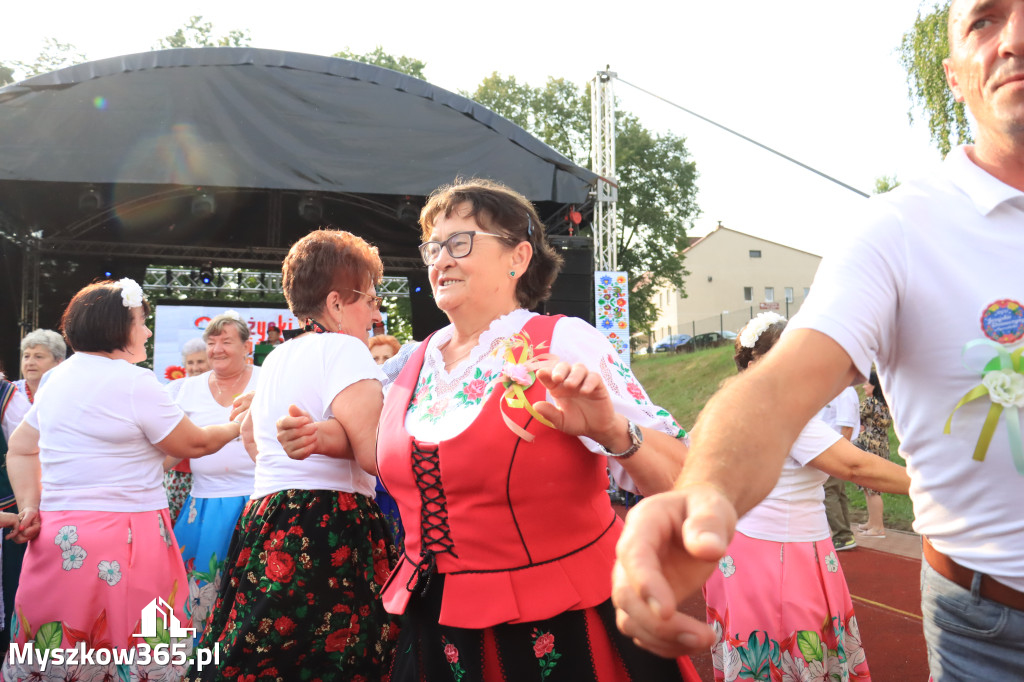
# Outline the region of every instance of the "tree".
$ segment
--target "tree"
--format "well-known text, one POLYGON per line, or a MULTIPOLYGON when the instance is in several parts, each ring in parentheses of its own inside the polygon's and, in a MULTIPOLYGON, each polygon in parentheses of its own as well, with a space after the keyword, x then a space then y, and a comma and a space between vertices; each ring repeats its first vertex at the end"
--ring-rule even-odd
POLYGON ((895 175, 891 176, 884 175, 875 179, 874 194, 880 194, 888 192, 894 189, 900 185, 900 183, 895 175))
MULTIPOLYGON (((660 287, 670 284, 683 293, 685 272, 681 253, 687 244, 686 231, 699 212, 696 202, 696 165, 689 157, 684 138, 670 134, 660 135, 647 130, 635 115, 619 110, 616 117, 616 147, 619 190, 617 205, 619 211, 618 266, 630 274, 630 325, 633 331, 649 331, 658 314, 652 295, 660 287)), ((587 165, 590 157, 590 94, 588 87, 581 88, 563 79, 549 78, 543 87, 535 88, 495 73, 483 81, 470 97, 520 126, 580 165, 587 165)))
POLYGON ((919 108, 927 119, 932 141, 945 157, 953 145, 973 142, 964 104, 956 102, 946 82, 942 61, 949 56, 948 21, 950 4, 949 0, 942 0, 927 13, 919 12, 912 28, 904 34, 898 51, 900 62, 907 73, 908 94, 913 104, 907 116, 913 121, 915 108, 919 108))
POLYGON ((417 78, 425 80, 424 71, 426 64, 420 60, 405 56, 395 57, 385 52, 381 46, 377 46, 373 51, 363 54, 357 54, 348 49, 343 50, 332 55, 334 57, 342 58, 365 63, 389 69, 417 78))
POLYGON ((55 70, 86 61, 86 56, 73 45, 68 43, 64 43, 52 38, 48 38, 44 40, 43 48, 33 62, 11 61, 13 68, 0 64, 0 84, 12 82, 55 70))
POLYGON ((230 30, 226 36, 213 37, 213 26, 211 22, 202 23, 202 16, 191 16, 187 25, 174 33, 160 40, 154 49, 164 49, 194 47, 242 47, 251 45, 251 37, 248 30, 230 30))

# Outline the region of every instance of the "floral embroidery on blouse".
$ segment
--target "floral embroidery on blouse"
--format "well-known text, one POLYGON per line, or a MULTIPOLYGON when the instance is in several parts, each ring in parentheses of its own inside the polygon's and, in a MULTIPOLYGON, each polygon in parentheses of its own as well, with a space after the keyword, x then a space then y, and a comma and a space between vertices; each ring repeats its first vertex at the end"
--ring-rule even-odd
POLYGON ((476 368, 472 379, 463 383, 462 388, 456 392, 454 397, 461 405, 478 405, 491 393, 494 387, 493 382, 495 374, 489 370, 485 372, 478 366, 476 368))
POLYGON ((541 631, 535 627, 532 632, 533 650, 541 671, 541 679, 546 679, 551 673, 557 665, 558 660, 562 655, 554 650, 555 638, 551 633, 541 631))

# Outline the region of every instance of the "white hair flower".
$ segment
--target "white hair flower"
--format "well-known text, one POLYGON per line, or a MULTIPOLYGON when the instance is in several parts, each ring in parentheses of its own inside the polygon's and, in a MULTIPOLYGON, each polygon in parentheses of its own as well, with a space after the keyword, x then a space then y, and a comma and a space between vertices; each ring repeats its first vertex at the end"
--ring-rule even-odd
POLYGON ((233 310, 226 310, 221 314, 225 317, 238 321, 242 321, 242 317, 237 311, 233 310))
POLYGON ((740 336, 740 343, 742 347, 749 348, 753 348, 761 334, 769 327, 775 323, 785 321, 786 318, 779 314, 771 311, 767 311, 759 314, 750 321, 744 328, 740 336))
POLYGON ((128 308, 134 308, 143 306, 144 295, 143 291, 139 284, 130 278, 123 278, 116 283, 121 288, 121 294, 123 305, 128 308))

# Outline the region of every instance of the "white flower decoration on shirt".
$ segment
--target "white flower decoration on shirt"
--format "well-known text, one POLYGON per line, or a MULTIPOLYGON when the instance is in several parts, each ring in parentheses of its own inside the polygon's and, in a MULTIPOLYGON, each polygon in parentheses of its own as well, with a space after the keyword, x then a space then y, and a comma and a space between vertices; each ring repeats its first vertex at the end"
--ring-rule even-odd
POLYGON ((69 550, 78 540, 77 527, 73 525, 66 525, 61 527, 54 540, 54 543, 59 546, 63 551, 69 550))
POLYGON ((100 561, 98 565, 98 577, 106 581, 108 585, 112 587, 118 583, 122 576, 119 564, 116 560, 111 561, 100 561))
POLYGON ((742 347, 749 348, 753 348, 759 337, 768 327, 778 322, 785 321, 786 318, 779 314, 771 311, 767 311, 758 314, 744 327, 740 336, 740 343, 742 347))
POLYGON ((735 564, 733 558, 727 554, 719 560, 718 567, 722 574, 727 578, 731 576, 735 573, 735 564))
POLYGON ((62 566, 63 570, 68 571, 82 567, 84 560, 87 556, 86 551, 77 544, 62 552, 62 566))
POLYGON ((123 305, 128 308, 134 308, 143 306, 144 294, 142 288, 132 278, 123 278, 117 283, 121 290, 121 294, 123 305))
POLYGON ((1024 407, 1024 375, 1011 370, 994 370, 985 374, 981 383, 988 389, 989 396, 992 402, 997 403, 1005 407, 1024 407))

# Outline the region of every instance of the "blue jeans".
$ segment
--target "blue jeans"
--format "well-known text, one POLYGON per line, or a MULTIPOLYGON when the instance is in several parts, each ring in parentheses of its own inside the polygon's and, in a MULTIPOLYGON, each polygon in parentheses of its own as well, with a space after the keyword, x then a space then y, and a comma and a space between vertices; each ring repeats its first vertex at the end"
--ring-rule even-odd
POLYGON ((967 590, 938 574, 926 561, 922 560, 921 584, 924 631, 927 646, 930 672, 934 682, 974 682, 984 680, 1024 680, 1024 611, 1013 609, 979 596, 981 573, 975 574, 971 590, 967 590))

